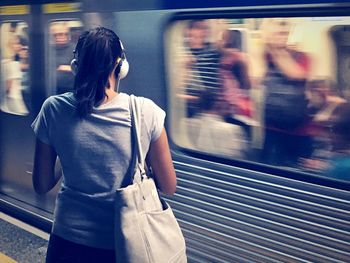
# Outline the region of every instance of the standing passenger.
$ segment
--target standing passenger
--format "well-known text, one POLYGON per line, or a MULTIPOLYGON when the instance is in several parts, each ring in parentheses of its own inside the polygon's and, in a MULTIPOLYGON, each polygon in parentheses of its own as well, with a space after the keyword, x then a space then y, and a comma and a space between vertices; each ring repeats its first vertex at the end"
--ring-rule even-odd
POLYGON ((225 117, 229 120, 236 115, 250 116, 251 112, 251 108, 249 96, 249 91, 251 87, 251 82, 248 73, 248 65, 246 56, 242 51, 241 44, 242 44, 240 31, 236 30, 226 30, 223 35, 222 47, 221 50, 220 71, 220 75, 222 79, 223 90, 222 94, 223 106, 222 110, 225 117))
POLYGON ((19 56, 20 66, 22 74, 22 78, 21 82, 22 88, 22 93, 23 99, 28 110, 29 109, 30 111, 31 105, 30 93, 29 88, 30 83, 29 80, 29 55, 28 40, 26 37, 22 36, 20 38, 21 49, 19 52, 19 56))
POLYGON ((72 51, 74 48, 73 44, 71 43, 70 34, 69 28, 67 22, 57 22, 52 25, 51 30, 53 37, 54 43, 53 50, 56 63, 54 65, 55 69, 56 89, 56 93, 60 94, 74 90, 73 89, 73 83, 74 79, 71 71, 70 62, 72 58, 72 51))
POLYGON ((6 95, 0 106, 2 111, 18 115, 28 115, 28 110, 24 102, 22 91, 23 87, 22 88, 23 73, 21 69, 21 60, 20 53, 23 46, 20 41, 20 35, 12 35, 9 41, 8 45, 11 51, 12 58, 2 61, 2 65, 3 69, 2 73, 4 73, 5 79, 5 89, 6 95))
POLYGON ((349 120, 350 112, 350 103, 344 103, 339 105, 338 105, 334 112, 331 130, 332 151, 332 155, 330 159, 330 164, 328 170, 326 170, 325 175, 333 178, 350 181, 350 118, 349 120))
POLYGON ((208 34, 209 28, 206 20, 194 20, 189 22, 186 32, 186 49, 184 55, 184 59, 185 61, 184 66, 186 69, 183 84, 185 90, 183 97, 187 105, 187 117, 193 117, 199 113, 199 106, 201 94, 205 91, 210 90, 215 93, 219 93, 221 88, 219 76, 219 65, 220 55, 219 51, 208 42, 208 34))
POLYGON ((219 101, 216 97, 219 95, 210 91, 206 91, 201 95, 200 104, 200 113, 195 117, 190 119, 188 123, 189 127, 189 133, 195 149, 204 152, 230 158, 243 159, 246 157, 247 149, 247 142, 244 130, 241 126, 225 122, 223 117, 217 109, 219 101))
MULTIPOLYGON (((131 180, 131 171, 132 149, 131 118, 129 108, 129 95, 118 91, 119 80, 125 76, 127 68, 124 51, 118 36, 112 31, 103 27, 99 27, 83 33, 78 42, 71 67, 76 71, 74 91, 50 97, 44 103, 32 126, 37 137, 33 177, 34 188, 37 193, 44 194, 53 188, 60 178, 54 174, 55 161, 58 155, 62 166, 63 181, 56 202, 53 227, 48 247, 46 262, 115 262, 114 242, 114 198, 116 189, 127 186, 131 180)), ((149 99, 139 97, 142 118, 141 139, 142 149, 153 170, 156 182, 161 191, 167 194, 174 194, 176 187, 176 177, 170 154, 166 132, 164 128, 165 112, 149 99)))
POLYGON ((272 34, 268 36, 265 46, 265 58, 267 70, 263 83, 266 90, 264 110, 265 126, 265 139, 262 160, 269 164, 288 166, 296 166, 300 157, 308 157, 311 153, 311 141, 305 130, 307 122, 307 101, 305 91, 305 85, 310 69, 308 56, 304 53, 290 48, 287 42, 291 25, 287 20, 281 19, 272 20, 271 26, 272 34))

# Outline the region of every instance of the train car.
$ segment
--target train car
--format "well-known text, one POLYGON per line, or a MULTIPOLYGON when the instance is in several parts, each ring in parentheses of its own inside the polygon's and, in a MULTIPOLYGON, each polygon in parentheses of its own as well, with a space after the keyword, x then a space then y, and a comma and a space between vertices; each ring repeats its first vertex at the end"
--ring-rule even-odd
POLYGON ((72 91, 73 75, 68 68, 79 33, 88 28, 101 25, 114 29, 123 41, 130 66, 129 76, 121 82, 120 91, 151 98, 167 112, 166 127, 169 133, 172 155, 178 178, 177 194, 168 199, 178 219, 186 239, 189 262, 348 262, 350 253, 350 117, 348 108, 350 97, 350 2, 325 0, 211 1, 172 1, 168 0, 112 1, 5 1, 0 2, 0 209, 49 232, 51 227, 55 200, 59 185, 45 195, 37 195, 31 187, 35 137, 30 126, 45 99, 51 95, 72 91))

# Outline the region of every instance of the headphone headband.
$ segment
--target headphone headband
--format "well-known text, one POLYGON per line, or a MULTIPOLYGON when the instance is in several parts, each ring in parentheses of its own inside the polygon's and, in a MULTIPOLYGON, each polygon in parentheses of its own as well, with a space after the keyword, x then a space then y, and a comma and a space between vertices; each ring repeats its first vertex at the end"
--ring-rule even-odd
MULTIPOLYGON (((121 48, 121 55, 117 57, 116 62, 117 67, 115 70, 116 78, 122 79, 123 78, 127 75, 129 69, 129 65, 127 59, 126 60, 125 50, 123 45, 120 39, 118 38, 119 43, 121 48)), ((79 38, 74 50, 73 51, 73 58, 71 62, 71 69, 73 74, 76 75, 78 70, 79 61, 78 56, 79 58, 79 52, 83 47, 87 36, 89 32, 90 31, 85 31, 79 38)))

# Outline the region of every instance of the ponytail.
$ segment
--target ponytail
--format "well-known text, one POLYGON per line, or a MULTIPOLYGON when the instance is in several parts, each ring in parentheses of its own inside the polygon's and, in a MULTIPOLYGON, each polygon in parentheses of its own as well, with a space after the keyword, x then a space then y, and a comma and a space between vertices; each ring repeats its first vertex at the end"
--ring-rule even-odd
POLYGON ((77 70, 74 84, 75 94, 77 101, 77 110, 80 117, 85 117, 92 112, 93 108, 101 104, 107 95, 105 91, 106 88, 110 88, 109 77, 115 68, 116 58, 120 57, 122 52, 118 36, 112 31, 103 27, 99 27, 88 31, 84 32, 79 39, 75 52, 77 53, 77 70))

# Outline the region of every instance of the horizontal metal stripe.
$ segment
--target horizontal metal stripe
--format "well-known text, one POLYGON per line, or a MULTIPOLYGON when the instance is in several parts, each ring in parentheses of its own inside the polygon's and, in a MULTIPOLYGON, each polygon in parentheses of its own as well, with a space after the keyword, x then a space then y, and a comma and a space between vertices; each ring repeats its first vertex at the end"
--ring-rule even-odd
POLYGON ((232 177, 236 175, 230 175, 232 178, 216 178, 216 174, 212 174, 207 176, 201 174, 190 172, 183 170, 177 170, 177 172, 179 183, 182 180, 189 180, 189 181, 201 183, 205 185, 209 185, 216 189, 231 191, 231 193, 233 189, 240 189, 249 191, 253 193, 265 194, 267 199, 271 195, 270 199, 273 197, 280 198, 292 201, 298 200, 298 202, 302 202, 306 204, 322 208, 328 208, 324 210, 330 210, 336 212, 343 213, 350 216, 350 203, 346 201, 348 200, 330 199, 327 200, 326 198, 321 199, 310 197, 310 195, 295 195, 297 194, 290 195, 290 191, 285 191, 276 184, 272 189, 271 187, 267 188, 265 187, 261 188, 261 184, 259 181, 255 184, 251 183, 248 184, 243 181, 234 182, 232 177))
POLYGON ((339 199, 329 198, 325 196, 314 196, 313 193, 305 193, 301 194, 296 191, 292 191, 278 185, 271 185, 267 186, 261 183, 264 182, 253 182, 245 180, 235 180, 234 175, 230 175, 230 178, 225 176, 217 177, 217 174, 201 174, 182 170, 178 171, 179 179, 188 179, 192 181, 201 182, 205 184, 209 184, 217 188, 231 190, 233 186, 246 189, 252 190, 256 192, 266 193, 270 193, 278 197, 282 197, 300 200, 319 206, 323 206, 331 208, 335 211, 340 210, 346 214, 350 214, 350 204, 347 199, 341 200, 339 199))
MULTIPOLYGON (((287 252, 290 254, 293 253, 299 257, 307 259, 311 259, 316 257, 320 259, 335 258, 342 260, 343 258, 343 252, 341 251, 325 247, 318 244, 302 241, 304 240, 297 240, 293 237, 287 236, 277 232, 269 231, 262 229, 254 225, 250 225, 246 230, 241 230, 246 225, 242 221, 234 227, 234 220, 227 217, 188 205, 178 203, 182 211, 178 210, 178 213, 183 220, 190 219, 191 222, 195 222, 205 227, 210 227, 215 229, 219 232, 225 233, 227 235, 232 235, 243 236, 246 240, 251 239, 251 242, 258 243, 266 247, 272 247, 276 250, 287 252), (184 206, 187 206, 188 211, 182 212, 184 206), (317 253, 322 250, 322 255, 317 253), (307 250, 304 249, 306 246, 307 250), (302 247, 297 247, 299 245, 302 247), (288 249, 288 251, 284 250, 288 249)), ((173 208, 177 210, 177 207, 173 208)))
POLYGON ((232 253, 233 251, 232 252, 228 252, 220 250, 220 253, 218 253, 218 249, 221 249, 215 247, 203 246, 203 242, 196 240, 189 240, 189 246, 193 247, 197 250, 197 254, 200 250, 203 254, 203 258, 204 257, 210 262, 237 262, 237 260, 241 260, 244 258, 239 256, 232 253))
MULTIPOLYGON (((197 247, 193 248, 189 247, 187 249, 187 253, 191 255, 192 258, 194 258, 194 260, 193 262, 204 263, 208 263, 217 262, 215 259, 215 255, 209 255, 206 251, 202 251, 196 248, 197 247)), ((192 261, 193 260, 189 260, 189 263, 192 263, 192 261)))
MULTIPOLYGON (((276 215, 287 218, 297 218, 298 221, 302 220, 303 222, 308 221, 310 225, 314 225, 318 227, 321 225, 333 231, 337 228, 338 234, 350 232, 350 226, 349 221, 339 220, 338 218, 326 217, 321 214, 309 214, 298 211, 293 213, 294 208, 284 207, 279 205, 279 198, 274 201, 272 205, 265 204, 264 201, 259 202, 259 199, 264 199, 264 197, 249 201, 249 196, 239 198, 235 195, 235 191, 228 191, 214 188, 207 185, 195 183, 194 181, 183 184, 187 186, 182 188, 182 183, 179 183, 178 190, 179 188, 178 195, 182 191, 184 195, 198 194, 199 196, 193 198, 201 199, 205 198, 210 199, 209 203, 217 201, 223 207, 227 207, 233 209, 232 205, 239 205, 242 209, 245 207, 256 211, 266 212, 267 211, 276 215), (212 195, 208 195, 207 192, 212 193, 212 195)), ((268 214, 261 216, 268 218, 268 214)), ((299 200, 294 200, 296 204, 299 200)))
MULTIPOLYGON (((228 243, 245 250, 251 251, 254 253, 273 259, 286 262, 290 262, 293 260, 296 262, 301 262, 303 260, 287 253, 283 253, 283 252, 271 249, 272 248, 262 246, 254 242, 250 242, 240 238, 232 235, 228 235, 224 236, 220 233, 210 228, 205 227, 180 219, 179 221, 182 229, 185 229, 189 232, 184 232, 187 233, 198 233, 198 235, 209 236, 219 240, 223 240, 224 242, 228 243)), ((218 247, 218 254, 220 250, 220 247, 218 247)), ((190 234, 189 238, 191 238, 191 234, 190 234)))
POLYGON ((329 199, 331 198, 339 201, 350 200, 350 192, 338 189, 335 189, 323 186, 300 181, 264 173, 231 166, 223 164, 215 163, 186 156, 180 156, 175 154, 174 163, 176 169, 184 169, 189 172, 193 171, 196 173, 213 175, 217 178, 222 178, 226 181, 232 179, 238 179, 245 181, 260 183, 264 185, 272 185, 285 188, 288 190, 296 191, 302 193, 306 192, 310 194, 314 193, 315 195, 329 199), (180 160, 184 160, 186 162, 181 162, 180 160), (213 168, 205 168, 210 166, 213 168))
POLYGON ((237 259, 245 258, 251 260, 255 260, 261 262, 280 262, 282 259, 282 257, 277 260, 272 260, 271 255, 265 256, 259 253, 256 253, 250 250, 240 248, 233 243, 229 243, 225 241, 221 241, 216 237, 212 237, 206 236, 194 231, 192 227, 184 222, 181 223, 182 229, 187 241, 194 240, 200 242, 204 248, 215 248, 215 254, 217 254, 224 250, 226 252, 233 256, 233 255, 237 255, 241 256, 237 259))
MULTIPOLYGON (((319 242, 321 240, 316 238, 310 241, 311 240, 304 239, 297 236, 297 232, 295 233, 293 232, 285 233, 286 231, 281 232, 271 229, 271 224, 268 222, 265 223, 265 226, 262 224, 257 225, 256 222, 250 223, 234 219, 230 222, 219 219, 214 223, 219 223, 223 225, 227 225, 229 230, 224 234, 228 234, 228 231, 232 230, 232 233, 239 229, 239 232, 243 231, 249 233, 256 235, 262 238, 274 240, 281 243, 285 243, 290 245, 294 247, 298 247, 309 251, 313 253, 320 253, 325 256, 341 259, 346 258, 349 253, 349 246, 333 242, 328 240, 328 243, 323 240, 319 242)), ((211 221, 215 220, 215 216, 208 216, 206 212, 201 211, 189 210, 184 210, 184 213, 191 213, 191 215, 201 217, 201 220, 207 220, 208 223, 206 227, 213 227, 211 221)), ((203 222, 198 222, 196 223, 200 224, 203 222)))
POLYGON ((318 223, 329 221, 328 225, 339 224, 339 228, 350 230, 349 220, 350 216, 347 216, 345 211, 341 210, 333 211, 331 214, 327 213, 329 207, 318 207, 317 204, 303 204, 298 206, 299 200, 297 199, 288 200, 288 206, 281 202, 285 198, 279 196, 276 198, 272 198, 270 193, 256 193, 255 189, 247 189, 241 194, 238 187, 235 187, 235 189, 227 190, 218 189, 208 184, 204 184, 196 182, 193 180, 181 179, 178 183, 178 189, 188 189, 189 192, 197 190, 197 193, 202 193, 209 196, 218 197, 222 198, 223 200, 232 199, 236 201, 250 205, 254 205, 266 209, 272 209, 277 212, 281 212, 289 214, 299 215, 300 218, 318 223))
POLYGON ((219 200, 221 201, 216 203, 217 197, 204 194, 198 193, 198 197, 191 195, 192 190, 187 190, 183 194, 180 187, 177 196, 176 201, 180 203, 196 206, 197 208, 216 213, 220 215, 243 220, 251 222, 251 224, 270 229, 282 233, 306 240, 313 242, 321 242, 321 244, 343 250, 350 250, 350 232, 343 237, 347 238, 348 242, 345 240, 341 240, 339 234, 332 231, 333 239, 329 234, 330 231, 320 231, 320 227, 316 227, 319 232, 314 232, 294 227, 289 224, 283 224, 270 220, 264 220, 264 218, 257 217, 253 206, 251 214, 243 213, 237 214, 237 206, 241 206, 241 204, 230 200, 219 200), (227 205, 232 203, 232 206, 227 205))
POLYGON ((202 258, 198 257, 196 254, 196 250, 191 248, 192 247, 187 247, 186 251, 187 257, 187 259, 189 263, 200 263, 204 262, 202 258))
MULTIPOLYGON (((260 254, 261 258, 257 259, 253 257, 246 256, 241 254, 241 252, 237 252, 233 249, 230 254, 232 256, 226 258, 222 261, 217 259, 213 260, 209 260, 207 254, 208 256, 208 251, 207 246, 203 245, 203 241, 195 239, 198 242, 193 242, 191 237, 187 241, 188 251, 195 254, 199 252, 202 257, 200 262, 257 262, 261 263, 265 262, 267 263, 290 262, 308 262, 300 259, 296 260, 291 258, 279 257, 275 258, 278 253, 272 252, 268 252, 264 251, 265 253, 270 255, 268 256, 263 256, 264 252, 260 254)), ((221 252, 221 247, 215 247, 211 255, 217 256, 221 252)))

